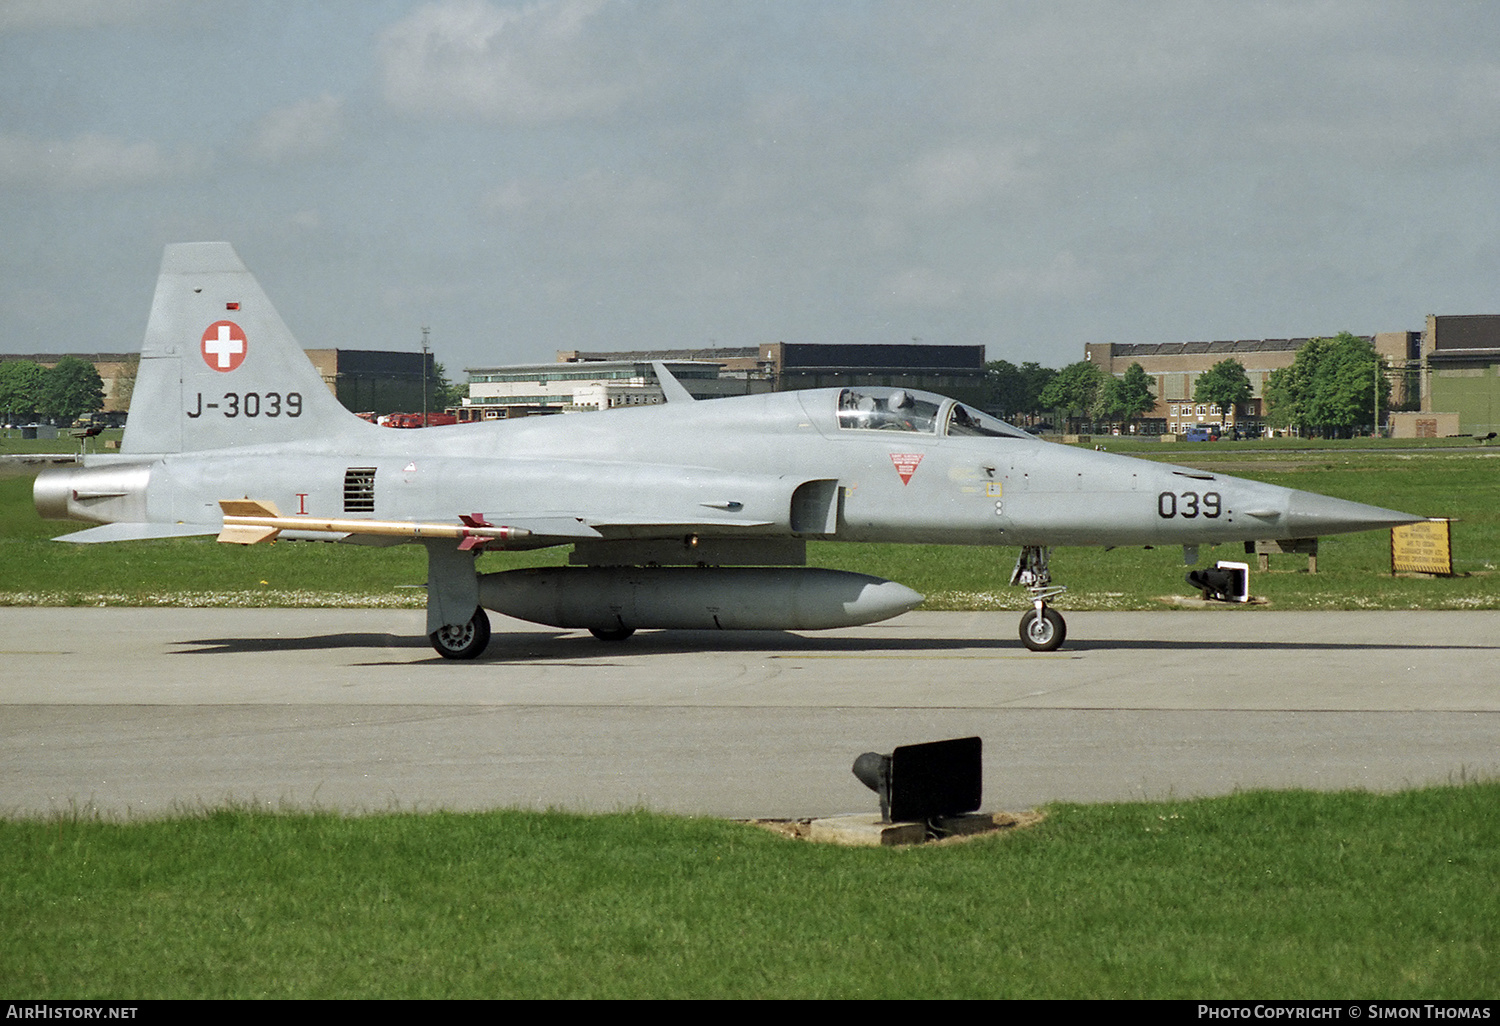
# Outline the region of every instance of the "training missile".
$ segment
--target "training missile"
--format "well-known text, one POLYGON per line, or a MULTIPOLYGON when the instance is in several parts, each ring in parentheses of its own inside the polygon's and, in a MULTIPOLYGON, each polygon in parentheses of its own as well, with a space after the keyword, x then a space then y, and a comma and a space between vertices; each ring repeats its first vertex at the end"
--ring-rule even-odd
POLYGON ((904 585, 863 574, 815 568, 715 567, 558 567, 516 570, 479 576, 480 605, 516 618, 557 627, 612 631, 643 628, 725 630, 814 630, 863 625, 894 617, 919 605, 925 597, 904 585))
POLYGON ((413 539, 458 539, 461 551, 481 547, 492 541, 501 541, 528 536, 531 532, 527 529, 489 525, 480 514, 461 515, 462 524, 449 524, 321 518, 303 516, 282 517, 273 502, 261 500, 220 500, 224 526, 217 539, 221 543, 248 545, 273 540, 284 530, 347 535, 366 535, 413 539))

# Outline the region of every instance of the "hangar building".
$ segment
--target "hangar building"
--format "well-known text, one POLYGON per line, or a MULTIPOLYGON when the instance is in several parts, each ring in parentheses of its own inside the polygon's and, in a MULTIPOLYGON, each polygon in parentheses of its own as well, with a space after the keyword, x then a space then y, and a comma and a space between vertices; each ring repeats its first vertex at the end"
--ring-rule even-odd
MULTIPOLYGON (((1299 349, 1311 339, 1304 338, 1138 344, 1102 343, 1085 345, 1085 358, 1113 376, 1120 377, 1135 362, 1154 378, 1152 390, 1156 397, 1156 407, 1141 420, 1143 432, 1177 434, 1198 426, 1217 425, 1226 430, 1236 429, 1258 435, 1263 428, 1265 386, 1272 372, 1291 365, 1299 349), (1221 361, 1233 358, 1243 365, 1251 385, 1252 399, 1226 413, 1215 406, 1191 401, 1198 376, 1221 361)), ((1404 367, 1420 358, 1421 335, 1416 332, 1387 332, 1362 337, 1394 366, 1404 367)), ((1405 378, 1395 379, 1391 402, 1400 406, 1405 400, 1405 378)))
POLYGON ((570 350, 558 351, 556 363, 467 369, 471 392, 460 419, 475 419, 579 409, 597 409, 662 401, 662 395, 650 363, 664 361, 689 392, 698 398, 801 389, 876 384, 936 391, 981 406, 985 396, 985 346, 766 343, 758 346, 597 352, 570 350))
POLYGON ((356 412, 388 413, 422 411, 424 367, 429 391, 436 385, 435 366, 432 353, 335 349, 307 349, 306 353, 331 391, 347 409, 356 412))
POLYGON ((128 410, 140 357, 138 353, 43 353, 39 354, 0 354, 0 362, 28 361, 49 369, 53 367, 65 356, 71 356, 93 364, 100 376, 103 389, 103 404, 101 412, 114 415, 122 423, 124 413, 128 410))
MULTIPOLYGON (((1428 315, 1425 331, 1421 335, 1421 356, 1426 372, 1422 377, 1422 410, 1423 414, 1457 413, 1460 433, 1479 435, 1500 431, 1500 315, 1428 315)), ((1438 422, 1433 419, 1433 433, 1440 433, 1436 428, 1438 422)))

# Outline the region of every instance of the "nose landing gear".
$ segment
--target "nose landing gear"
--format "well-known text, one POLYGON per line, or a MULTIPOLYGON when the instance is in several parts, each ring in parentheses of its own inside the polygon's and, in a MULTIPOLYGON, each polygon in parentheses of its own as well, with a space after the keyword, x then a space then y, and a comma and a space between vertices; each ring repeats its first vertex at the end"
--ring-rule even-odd
POLYGON ((1011 584, 1025 586, 1033 608, 1024 614, 1019 625, 1020 639, 1029 650, 1043 652, 1055 651, 1066 639, 1066 624, 1064 618, 1048 605, 1049 601, 1065 592, 1067 587, 1051 585, 1048 564, 1050 548, 1035 546, 1024 546, 1021 551, 1011 578, 1011 584))
POLYGON ((1057 649, 1066 638, 1066 624, 1064 618, 1055 610, 1047 606, 1043 600, 1039 598, 1034 601, 1034 610, 1026 612, 1021 620, 1019 634, 1024 645, 1032 651, 1047 652, 1057 649))

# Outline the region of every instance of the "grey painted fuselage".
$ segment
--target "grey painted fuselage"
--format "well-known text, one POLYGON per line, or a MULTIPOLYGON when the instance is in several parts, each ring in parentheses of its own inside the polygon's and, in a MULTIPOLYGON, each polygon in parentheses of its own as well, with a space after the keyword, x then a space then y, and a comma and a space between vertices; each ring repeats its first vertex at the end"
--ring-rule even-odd
POLYGON ((759 395, 619 410, 602 414, 541 417, 405 431, 373 427, 355 419, 339 437, 158 456, 152 461, 144 520, 216 525, 220 499, 245 495, 273 500, 286 512, 316 516, 344 515, 346 475, 351 468, 374 469, 373 519, 451 520, 459 513, 482 513, 493 523, 534 527, 534 545, 590 537, 648 538, 692 533, 755 538, 796 535, 847 540, 1019 546, 1185 544, 1313 536, 1406 523, 1413 517, 1230 476, 1017 437, 942 436, 937 433, 840 428, 834 412, 840 389, 759 395), (800 486, 816 481, 835 482, 836 519, 793 523, 792 497, 800 486))

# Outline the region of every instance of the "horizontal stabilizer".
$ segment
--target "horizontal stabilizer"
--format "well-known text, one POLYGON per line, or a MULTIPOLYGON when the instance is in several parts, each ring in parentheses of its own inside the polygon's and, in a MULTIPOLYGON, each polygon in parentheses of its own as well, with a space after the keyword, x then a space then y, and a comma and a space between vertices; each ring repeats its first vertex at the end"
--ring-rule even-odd
POLYGON ((185 524, 167 524, 116 522, 57 537, 52 540, 80 543, 100 543, 126 541, 149 540, 210 535, 218 533, 219 529, 211 525, 185 524))

